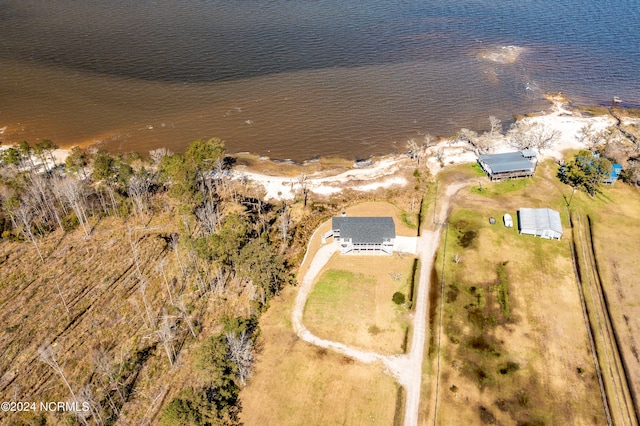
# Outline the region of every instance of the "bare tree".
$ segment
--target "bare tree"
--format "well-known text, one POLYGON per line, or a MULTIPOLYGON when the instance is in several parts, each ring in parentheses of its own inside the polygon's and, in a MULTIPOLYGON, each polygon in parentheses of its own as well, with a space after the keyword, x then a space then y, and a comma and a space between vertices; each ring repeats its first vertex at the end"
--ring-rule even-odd
POLYGON ((220 216, 218 212, 218 207, 214 200, 210 199, 206 199, 202 205, 196 209, 195 213, 197 218, 202 226, 203 234, 206 236, 211 235, 217 232, 220 228, 220 216))
POLYGON ((553 129, 543 124, 538 123, 538 125, 534 127, 533 134, 534 146, 538 149, 548 149, 560 138, 561 134, 560 130, 553 129))
POLYGON ((551 128, 541 123, 534 122, 516 121, 511 127, 509 131, 509 136, 510 144, 518 149, 547 149, 560 138, 561 132, 551 128))
POLYGON ((138 215, 143 218, 149 210, 149 203, 150 191, 152 182, 148 176, 139 173, 131 177, 128 184, 128 194, 132 199, 138 215))
POLYGON ((68 317, 70 317, 70 311, 67 304, 63 294, 60 287, 58 280, 54 280, 56 281, 56 287, 59 295, 61 299, 66 312, 67 312, 68 317))
POLYGON ((229 349, 229 358, 238 367, 238 377, 243 386, 251 376, 251 371, 254 359, 253 358, 253 342, 250 336, 244 331, 238 335, 234 333, 228 333, 225 335, 229 349))
MULTIPOLYGON (((38 350, 39 360, 44 363, 48 365, 53 369, 55 373, 59 375, 68 389, 71 394, 73 400, 76 400, 76 395, 67 379, 63 369, 58 362, 56 354, 53 346, 48 342, 39 347, 38 350)), ((82 418, 83 424, 88 424, 86 419, 82 418)))
POLYGON ((128 232, 129 239, 132 250, 132 256, 134 261, 134 265, 138 276, 139 284, 138 291, 140 292, 149 326, 151 328, 153 327, 155 322, 149 305, 147 301, 146 294, 146 288, 148 283, 146 278, 143 274, 140 265, 138 249, 138 242, 134 240, 131 229, 129 229, 128 232))
POLYGON ((169 317, 165 315, 162 319, 162 321, 155 333, 161 341, 165 350, 167 357, 171 366, 173 366, 176 358, 176 354, 175 349, 174 342, 176 335, 175 325, 173 321, 169 321, 169 317))
POLYGON ((186 272, 180 256, 179 249, 179 237, 177 233, 173 233, 172 235, 171 233, 171 239, 170 246, 172 249, 174 253, 177 262, 180 268, 183 278, 186 274, 186 272))
POLYGON ((465 128, 461 128, 457 135, 457 139, 467 140, 468 141, 472 144, 474 144, 478 136, 478 133, 472 130, 465 128))
POLYGON ((221 190, 227 193, 228 187, 228 181, 229 175, 227 172, 225 164, 223 158, 218 158, 215 162, 213 170, 214 177, 214 181, 216 186, 216 192, 219 192, 221 190))
POLYGON ((41 261, 44 263, 42 253, 38 245, 35 234, 33 233, 32 226, 35 215, 33 206, 28 198, 22 200, 12 208, 7 210, 13 221, 14 225, 25 238, 33 244, 41 261))
MULTIPOLYGON (((93 354, 93 362, 98 372, 107 378, 110 390, 113 389, 120 399, 119 405, 123 404, 126 399, 123 390, 123 384, 118 381, 118 374, 112 365, 112 359, 108 352, 104 348, 100 347, 93 354)), ((111 402, 114 412, 120 411, 115 408, 117 405, 111 402)))
POLYGON ((301 174, 298 180, 298 182, 300 186, 303 197, 303 207, 305 207, 306 209, 308 194, 308 185, 307 177, 304 173, 302 174, 301 174))
POLYGON ((579 129, 577 136, 580 142, 585 144, 590 150, 596 149, 601 142, 601 140, 597 132, 593 129, 593 123, 588 123, 588 124, 579 129))
POLYGON ((289 239, 289 235, 288 233, 290 225, 290 213, 288 208, 286 204, 284 204, 282 210, 279 220, 279 227, 283 241, 286 243, 289 239))
POLYGON ((501 134, 502 128, 502 122, 498 118, 494 116, 490 116, 489 118, 490 126, 490 132, 489 132, 491 136, 496 136, 500 134, 501 134))
MULTIPOLYGON (((83 407, 86 403, 89 407, 89 412, 93 419, 95 424, 100 425, 104 424, 104 421, 99 413, 103 410, 100 404, 95 398, 89 386, 90 385, 85 385, 81 390, 79 394, 75 400, 83 407)), ((81 421, 87 417, 85 413, 81 411, 75 413, 78 418, 82 417, 81 421)))
POLYGON ((481 152, 485 153, 490 151, 494 144, 494 140, 495 136, 494 136, 489 133, 484 133, 477 137, 474 141, 474 146, 481 152))
POLYGON ((214 294, 221 294, 224 292, 227 282, 227 277, 221 267, 216 270, 214 279, 212 281, 213 286, 212 290, 214 294))
POLYGON ((111 207, 114 215, 117 216, 118 214, 118 210, 117 203, 115 197, 115 191, 113 187, 109 182, 101 187, 107 192, 111 203, 111 207))
POLYGON ((55 182, 54 188, 69 205, 74 212, 86 236, 90 234, 91 230, 86 212, 86 198, 84 184, 78 180, 70 176, 66 176, 55 182))
POLYGON ((172 305, 174 302, 173 297, 171 289, 171 286, 167 277, 165 269, 166 263, 167 262, 166 258, 162 258, 158 263, 155 268, 156 271, 162 274, 163 279, 169 296, 170 302, 172 305))
POLYGON ((171 151, 166 148, 162 147, 154 150, 149 151, 150 157, 154 165, 158 165, 162 160, 165 156, 169 156, 173 154, 171 151))
POLYGON ((428 133, 424 135, 422 147, 427 148, 433 146, 437 143, 438 138, 428 133))
POLYGON ((415 140, 415 139, 412 138, 407 141, 406 147, 410 158, 416 160, 418 168, 420 165, 420 161, 422 156, 421 153, 422 150, 420 146, 415 140))
POLYGON ((186 309, 185 296, 183 295, 172 304, 178 309, 181 318, 184 320, 188 327, 193 337, 196 339, 197 335, 187 308, 186 309))
POLYGON ((38 215, 55 222, 61 231, 65 231, 59 214, 56 207, 56 204, 52 198, 52 194, 50 190, 50 179, 47 179, 45 176, 38 174, 31 175, 29 180, 30 184, 26 186, 26 190, 30 197, 30 198, 34 200, 34 205, 38 210, 38 215))

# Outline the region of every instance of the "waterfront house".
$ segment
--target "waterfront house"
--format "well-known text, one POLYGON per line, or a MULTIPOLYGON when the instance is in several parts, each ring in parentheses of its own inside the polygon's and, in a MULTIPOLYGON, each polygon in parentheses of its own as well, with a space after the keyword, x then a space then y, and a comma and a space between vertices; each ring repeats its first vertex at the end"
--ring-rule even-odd
POLYGON ((392 217, 352 217, 342 216, 332 218, 332 230, 328 233, 324 235, 324 240, 332 235, 334 239, 340 246, 340 250, 342 254, 391 254, 393 251, 394 243, 396 236, 395 225, 392 217))
POLYGON ((523 150, 523 151, 495 154, 480 154, 478 157, 478 162, 482 168, 491 180, 497 180, 532 176, 534 174, 536 165, 536 156, 534 151, 530 150, 523 150))

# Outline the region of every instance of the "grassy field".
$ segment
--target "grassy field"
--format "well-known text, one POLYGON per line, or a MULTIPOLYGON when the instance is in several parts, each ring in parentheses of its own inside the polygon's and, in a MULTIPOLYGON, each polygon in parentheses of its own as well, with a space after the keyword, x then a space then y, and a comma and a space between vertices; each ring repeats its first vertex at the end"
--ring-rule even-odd
MULTIPOLYGON (((563 195, 570 195, 570 190, 555 179, 554 164, 547 163, 539 167, 535 178, 493 183, 481 180, 470 166, 450 170, 443 176, 444 182, 466 180, 471 183, 452 202, 445 256, 442 245, 437 260, 438 282, 444 273, 445 282, 440 377, 437 413, 438 424, 601 424, 605 422, 602 401, 600 397, 572 264, 567 217, 563 195), (549 207, 561 212, 566 237, 559 242, 519 235, 516 228, 507 229, 500 223, 503 213, 515 214, 519 207, 549 207), (489 225, 488 217, 495 217, 499 224, 489 225)), ((428 395, 434 396, 437 350, 431 350, 431 376, 428 370, 424 380, 433 382, 428 395)), ((433 422, 433 406, 423 408, 425 425, 433 422)))
POLYGON ((637 402, 640 389, 640 368, 639 341, 636 335, 640 325, 640 286, 637 278, 640 274, 640 265, 637 260, 640 252, 640 195, 637 190, 618 183, 593 200, 581 195, 576 201, 576 208, 588 212, 593 228, 593 238, 599 271, 614 329, 625 365, 630 387, 637 402))
POLYGON ((407 297, 410 290, 411 277, 414 257, 406 255, 402 256, 396 255, 390 257, 370 256, 343 256, 336 254, 329 262, 316 283, 305 308, 305 322, 310 330, 319 337, 382 353, 399 353, 404 352, 406 344, 405 340, 409 323, 407 305, 397 305, 392 301, 393 293, 400 292, 407 297))
POLYGON ((254 376, 247 387, 242 392, 243 409, 241 419, 246 425, 329 425, 338 424, 353 425, 376 424, 390 425, 394 423, 398 386, 392 378, 384 374, 379 366, 361 364, 343 356, 308 344, 298 339, 293 333, 290 322, 290 316, 296 289, 285 290, 281 297, 273 301, 269 311, 261 317, 262 349, 259 355, 254 376))
MULTIPOLYGON (((243 405, 242 420, 245 424, 310 425, 343 424, 394 424, 403 407, 397 403, 400 389, 394 379, 384 373, 379 365, 365 365, 323 349, 308 344, 298 339, 293 332, 290 318, 296 293, 295 287, 283 291, 280 297, 272 301, 270 308, 261 318, 260 325, 262 331, 261 350, 258 356, 254 376, 241 394, 243 405)), ((372 261, 377 265, 389 262, 393 267, 384 267, 386 276, 381 278, 392 292, 380 286, 381 294, 370 293, 369 303, 381 302, 389 316, 378 324, 376 317, 361 317, 366 328, 361 336, 368 339, 371 335, 369 327, 375 324, 380 330, 377 337, 384 337, 391 352, 400 352, 405 332, 397 318, 402 319, 404 308, 397 308, 391 300, 394 291, 404 288, 408 293, 407 279, 411 271, 412 257, 361 257, 363 263, 362 268, 372 261), (394 280, 389 272, 397 272, 402 275, 399 280, 394 280)), ((388 215, 394 217, 398 235, 416 236, 416 230, 404 225, 399 218, 403 211, 388 202, 367 202, 346 208, 348 216, 388 215)), ((330 220, 321 226, 309 244, 309 252, 306 260, 298 270, 299 279, 304 275, 311 260, 321 245, 321 235, 330 229, 330 220)), ((331 268, 346 270, 351 274, 371 274, 371 269, 355 271, 347 264, 335 263, 331 268)), ((315 331, 315 320, 308 316, 314 314, 307 309, 304 320, 306 326, 315 331)), ((356 345, 359 341, 352 335, 345 335, 345 343, 356 345)), ((337 340, 335 333, 341 326, 333 324, 330 339, 337 340)), ((344 314, 343 321, 354 321, 349 312, 344 314)), ((349 256, 347 260, 355 261, 356 256, 349 256)))

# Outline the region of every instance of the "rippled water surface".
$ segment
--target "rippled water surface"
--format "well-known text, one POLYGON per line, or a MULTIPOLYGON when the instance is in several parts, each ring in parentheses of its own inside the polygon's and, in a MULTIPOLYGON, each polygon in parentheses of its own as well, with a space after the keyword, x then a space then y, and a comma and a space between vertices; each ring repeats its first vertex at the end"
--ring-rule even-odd
POLYGON ((640 104, 640 48, 635 34, 640 25, 640 14, 635 0, 594 1, 544 0, 521 1, 447 0, 420 1, 242 0, 140 0, 136 1, 0 0, 0 128, 5 141, 53 139, 60 145, 101 141, 108 149, 147 151, 162 145, 179 151, 192 139, 215 136, 225 139, 230 151, 250 151, 278 158, 306 159, 319 155, 339 155, 353 158, 402 150, 408 137, 420 138, 422 134, 451 135, 461 128, 487 129, 490 114, 508 121, 512 115, 546 107, 540 95, 560 90, 579 103, 607 103, 614 95, 633 105, 640 104))

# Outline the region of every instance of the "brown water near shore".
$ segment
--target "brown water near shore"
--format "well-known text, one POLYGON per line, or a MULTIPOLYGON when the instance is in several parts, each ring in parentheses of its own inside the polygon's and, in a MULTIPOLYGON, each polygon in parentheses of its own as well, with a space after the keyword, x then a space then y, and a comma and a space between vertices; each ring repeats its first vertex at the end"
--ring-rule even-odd
POLYGON ((547 108, 542 93, 562 91, 578 103, 597 104, 618 95, 632 105, 640 102, 637 82, 638 44, 631 39, 617 36, 638 27, 635 15, 613 5, 604 7, 598 2, 580 3, 584 14, 577 20, 574 0, 506 4, 473 0, 449 0, 390 2, 375 0, 367 2, 325 0, 298 2, 276 0, 238 1, 159 0, 134 2, 6 0, 0 3, 0 143, 49 138, 61 146, 95 143, 111 151, 146 151, 163 146, 179 152, 192 140, 217 136, 225 140, 230 152, 248 151, 274 158, 300 160, 323 156, 354 158, 404 151, 407 138, 421 139, 425 133, 449 137, 465 126, 480 131, 488 129, 491 114, 508 123, 514 115, 547 108))
MULTIPOLYGON (((1 63, 0 74, 14 76, 16 83, 11 90, 3 89, 5 107, 1 112, 2 124, 7 126, 4 136, 6 142, 51 138, 60 146, 95 144, 111 151, 137 151, 143 153, 162 146, 180 152, 190 140, 215 136, 225 140, 231 152, 248 151, 272 157, 302 160, 320 156, 338 156, 353 158, 403 151, 409 138, 421 139, 425 133, 449 137, 462 127, 481 129, 488 127, 488 117, 493 114, 507 121, 522 105, 522 99, 510 99, 504 94, 492 101, 486 95, 492 90, 499 90, 500 82, 491 74, 471 87, 445 80, 434 81, 432 68, 445 65, 410 63, 381 65, 358 68, 340 68, 271 75, 235 81, 187 84, 127 79, 76 71, 70 79, 68 70, 39 66, 1 63), (416 86, 414 91, 399 90, 397 84, 416 86), (432 74, 429 82, 424 74, 432 74)), ((547 108, 543 99, 535 99, 526 103, 531 108, 547 108)), ((483 64, 474 71, 482 74, 483 64)))

